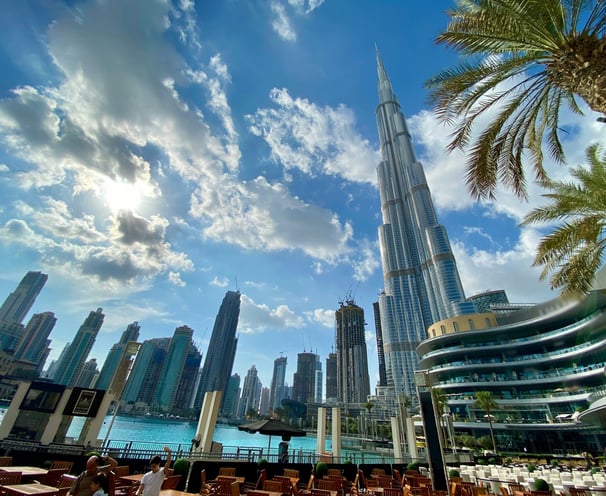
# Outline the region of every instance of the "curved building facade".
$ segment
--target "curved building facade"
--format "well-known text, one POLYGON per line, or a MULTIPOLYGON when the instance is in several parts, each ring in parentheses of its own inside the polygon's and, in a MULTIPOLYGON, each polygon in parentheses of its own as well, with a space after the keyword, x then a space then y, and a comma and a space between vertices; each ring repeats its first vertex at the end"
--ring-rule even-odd
POLYGON ((591 421, 589 413, 606 390, 604 369, 606 362, 606 290, 597 290, 582 298, 562 297, 505 315, 488 316, 447 319, 435 323, 428 331, 430 337, 418 346, 419 368, 428 371, 432 386, 439 388, 445 393, 457 434, 467 432, 477 437, 488 434, 489 425, 484 411, 474 405, 476 391, 489 391, 499 407, 491 413, 499 450, 531 450, 535 452, 575 452, 587 450, 601 451, 606 444, 606 426, 591 421), (465 327, 464 322, 474 322, 465 327))

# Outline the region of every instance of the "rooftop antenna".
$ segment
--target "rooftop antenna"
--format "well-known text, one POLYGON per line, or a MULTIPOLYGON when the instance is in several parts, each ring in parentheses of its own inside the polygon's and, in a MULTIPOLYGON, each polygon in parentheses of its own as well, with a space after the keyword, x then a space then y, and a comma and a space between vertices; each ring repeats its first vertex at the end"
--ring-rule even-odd
POLYGON ((236 291, 239 292, 238 282, 237 280, 237 276, 234 276, 235 280, 236 291))

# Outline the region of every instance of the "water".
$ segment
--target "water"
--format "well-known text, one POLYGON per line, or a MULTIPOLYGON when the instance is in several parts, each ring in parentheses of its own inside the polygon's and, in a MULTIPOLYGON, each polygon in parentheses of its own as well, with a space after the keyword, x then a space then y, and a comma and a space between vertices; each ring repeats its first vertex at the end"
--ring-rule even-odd
MULTIPOLYGON (((196 432, 197 422, 156 418, 129 417, 117 415, 107 438, 113 442, 129 443, 132 439, 138 443, 153 443, 174 445, 178 444, 185 448, 189 448, 196 432)), ((277 449, 281 438, 277 436, 271 437, 257 433, 251 434, 238 430, 237 427, 217 424, 214 432, 213 441, 221 443, 225 447, 258 448, 266 450, 269 445, 271 452, 277 449)), ((291 450, 316 451, 316 438, 314 434, 304 437, 293 437, 289 443, 291 450)), ((71 437, 77 438, 85 418, 75 417, 67 434, 71 437)), ((112 420, 112 416, 107 416, 99 433, 99 439, 105 439, 112 420)), ((331 450, 330 441, 327 440, 327 450, 331 450)))

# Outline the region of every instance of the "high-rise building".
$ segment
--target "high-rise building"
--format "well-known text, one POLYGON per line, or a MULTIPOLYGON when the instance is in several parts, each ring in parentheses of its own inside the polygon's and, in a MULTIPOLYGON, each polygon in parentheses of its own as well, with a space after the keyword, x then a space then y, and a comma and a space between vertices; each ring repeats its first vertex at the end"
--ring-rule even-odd
POLYGON ((79 387, 88 388, 92 387, 98 376, 99 372, 97 365, 97 362, 95 358, 92 358, 84 363, 82 370, 78 377, 74 386, 79 387))
POLYGON ((221 415, 228 418, 235 417, 237 414, 237 408, 240 395, 240 376, 236 373, 230 377, 224 396, 223 407, 221 411, 221 415))
POLYGON ((425 337, 427 328, 434 322, 454 315, 474 312, 473 302, 465 302, 465 296, 445 227, 438 222, 422 165, 416 158, 407 124, 381 59, 377 50, 379 104, 376 112, 382 160, 378 167, 378 179, 383 223, 378 229, 384 279, 384 288, 379 301, 387 380, 387 385, 392 387, 396 395, 404 394, 415 399, 414 371, 418 368, 417 346, 425 337))
POLYGON ((39 272, 30 271, 26 274, 17 287, 15 291, 11 293, 0 308, 0 320, 9 322, 22 323, 27 313, 34 303, 36 298, 46 283, 48 276, 39 272))
POLYGON ((263 387, 261 391, 261 395, 259 407, 259 414, 262 416, 266 416, 270 413, 269 402, 270 388, 264 387, 263 387))
POLYGON ((127 326, 126 330, 122 334, 118 343, 114 344, 108 353, 96 383, 95 388, 98 389, 107 390, 111 383, 113 377, 122 359, 129 359, 133 357, 130 355, 124 355, 129 341, 137 341, 139 336, 140 328, 139 324, 135 321, 127 326))
POLYGON ((122 395, 122 400, 126 402, 140 402, 150 405, 154 397, 157 385, 160 379, 160 375, 163 369, 171 339, 169 338, 155 338, 143 342, 138 352, 126 385, 122 395))
POLYGON ((510 303, 505 290, 487 290, 469 297, 468 300, 473 302, 478 313, 484 313, 491 312, 495 306, 500 307, 507 307, 510 303))
POLYGON ((57 363, 52 379, 57 383, 72 387, 76 385, 97 335, 103 323, 104 315, 101 307, 95 311, 91 311, 77 332, 72 342, 68 344, 62 353, 61 360, 57 363))
POLYGON ((379 381, 377 386, 382 387, 387 386, 387 377, 385 364, 384 349, 381 324, 379 304, 378 302, 373 302, 373 310, 375 325, 375 333, 377 345, 377 355, 378 361, 379 381))
POLYGON ((190 348, 185 358, 185 362, 174 400, 173 405, 173 409, 175 413, 186 414, 193 408, 194 404, 197 382, 197 375, 200 369, 202 359, 202 355, 198 349, 192 341, 190 348))
POLYGON ((322 363, 319 355, 316 355, 316 367, 315 374, 314 397, 314 401, 317 403, 322 403, 323 391, 323 378, 322 363))
POLYGON ((192 339, 193 335, 193 330, 189 327, 184 325, 176 328, 170 342, 166 358, 163 365, 158 384, 154 397, 154 404, 162 410, 168 412, 172 411, 177 391, 185 365, 187 356, 193 343, 192 339))
POLYGON ((317 363, 317 354, 310 352, 298 353, 297 360, 297 370, 294 374, 293 379, 293 384, 292 399, 304 404, 315 401, 315 390, 317 363))
POLYGON ((337 359, 337 354, 333 352, 330 352, 326 360, 326 404, 335 404, 338 400, 337 401, 338 396, 337 359))
POLYGON ((337 381, 338 385, 338 401, 346 405, 366 403, 370 391, 367 352, 365 337, 365 327, 364 310, 349 299, 344 303, 340 302, 340 308, 335 312, 336 326, 337 381))
MULTIPOLYGON (((223 300, 216 318, 206 355, 194 407, 197 411, 201 409, 204 398, 205 392, 220 391, 225 392, 228 381, 231 375, 236 352, 237 344, 236 334, 240 309, 240 292, 228 291, 223 300)), ((223 394, 222 406, 225 398, 223 394)))
POLYGON ((50 341, 48 338, 57 320, 53 312, 44 312, 34 314, 29 321, 26 327, 22 337, 15 350, 14 357, 15 360, 27 361, 35 364, 39 376, 50 351, 49 347, 50 341))
POLYGON ((258 377, 256 366, 252 365, 245 377, 242 389, 242 394, 239 402, 238 411, 238 418, 245 418, 248 412, 252 409, 255 413, 259 413, 259 406, 262 387, 261 381, 258 377))
POLYGON ((281 401, 286 397, 285 390, 285 382, 287 362, 287 356, 282 356, 275 359, 272 377, 269 400, 270 410, 274 411, 277 408, 281 407, 281 401))

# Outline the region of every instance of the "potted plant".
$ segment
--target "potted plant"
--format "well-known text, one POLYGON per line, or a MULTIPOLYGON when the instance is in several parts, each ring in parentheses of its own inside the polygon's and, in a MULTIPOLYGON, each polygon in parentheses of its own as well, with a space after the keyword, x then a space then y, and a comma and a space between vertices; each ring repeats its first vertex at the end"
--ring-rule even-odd
POLYGON ((174 461, 172 466, 173 470, 173 475, 180 475, 181 477, 177 485, 176 489, 182 491, 183 491, 186 485, 188 473, 189 473, 189 460, 184 458, 180 458, 174 461))
POLYGON ((550 491, 550 488, 548 483, 544 479, 538 478, 534 480, 533 486, 535 491, 550 491))
POLYGON ((315 478, 318 479, 322 479, 328 472, 328 465, 324 462, 320 462, 322 461, 316 463, 315 470, 315 478))

